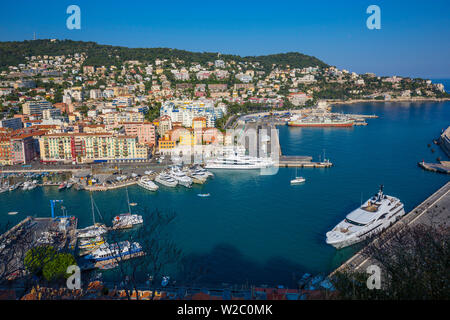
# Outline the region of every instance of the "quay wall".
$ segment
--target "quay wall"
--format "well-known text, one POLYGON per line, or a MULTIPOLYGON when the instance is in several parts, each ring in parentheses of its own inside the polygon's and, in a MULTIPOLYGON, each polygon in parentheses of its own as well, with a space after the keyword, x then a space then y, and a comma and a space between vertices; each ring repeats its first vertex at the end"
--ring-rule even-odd
POLYGON ((450 125, 442 134, 440 138, 440 145, 442 149, 447 155, 449 158, 450 156, 450 125))

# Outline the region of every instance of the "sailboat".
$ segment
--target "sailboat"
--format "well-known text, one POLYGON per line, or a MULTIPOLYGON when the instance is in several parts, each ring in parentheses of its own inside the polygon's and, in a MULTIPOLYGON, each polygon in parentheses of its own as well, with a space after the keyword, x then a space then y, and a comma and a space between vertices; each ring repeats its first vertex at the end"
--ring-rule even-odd
POLYGON ((95 220, 94 201, 91 193, 90 195, 91 199, 93 225, 85 228, 83 229, 79 229, 78 232, 78 238, 91 238, 100 236, 106 233, 107 233, 107 228, 104 224, 96 223, 95 220))
POLYGON ((127 229, 131 228, 136 225, 142 224, 143 222, 143 217, 140 215, 135 214, 131 214, 131 205, 129 200, 128 189, 126 188, 127 201, 128 207, 128 213, 119 214, 118 216, 114 217, 112 222, 113 224, 113 229, 127 229))
POLYGON ((300 176, 297 176, 297 167, 296 169, 296 177, 290 181, 291 185, 294 184, 298 184, 302 183, 306 181, 306 179, 300 176))

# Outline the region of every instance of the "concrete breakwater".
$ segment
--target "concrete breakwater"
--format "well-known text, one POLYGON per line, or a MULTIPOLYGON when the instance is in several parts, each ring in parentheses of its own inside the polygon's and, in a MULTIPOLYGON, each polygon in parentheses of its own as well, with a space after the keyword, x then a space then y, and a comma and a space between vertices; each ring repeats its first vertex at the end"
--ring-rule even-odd
POLYGON ((450 156, 450 125, 441 135, 439 141, 440 139, 440 145, 442 149, 447 155, 449 158, 450 156))

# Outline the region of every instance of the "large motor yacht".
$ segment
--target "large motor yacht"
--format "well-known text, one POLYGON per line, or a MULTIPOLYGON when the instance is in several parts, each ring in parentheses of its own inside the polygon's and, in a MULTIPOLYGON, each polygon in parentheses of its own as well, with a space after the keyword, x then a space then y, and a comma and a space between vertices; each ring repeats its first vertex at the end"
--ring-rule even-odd
POLYGON ((184 172, 177 167, 172 167, 168 174, 174 179, 178 182, 178 184, 182 185, 186 187, 190 188, 192 184, 193 183, 192 178, 188 177, 184 172))
POLYGON ((170 187, 176 187, 178 183, 178 182, 169 175, 163 172, 161 172, 157 177, 156 175, 155 181, 165 186, 170 187))
POLYGON ((151 191, 157 191, 159 187, 151 180, 147 177, 143 177, 136 183, 141 187, 151 191))
POLYGON ((383 194, 383 186, 380 186, 379 192, 364 203, 358 208, 348 214, 344 220, 343 220, 330 231, 326 233, 326 242, 338 249, 349 246, 362 241, 382 231, 387 228, 402 217, 405 213, 403 203, 397 198, 383 194))
POLYGON ((210 169, 239 169, 243 170, 267 168, 274 165, 273 159, 269 158, 260 158, 251 156, 247 156, 236 152, 235 153, 223 156, 218 157, 213 160, 205 162, 205 168, 210 169))

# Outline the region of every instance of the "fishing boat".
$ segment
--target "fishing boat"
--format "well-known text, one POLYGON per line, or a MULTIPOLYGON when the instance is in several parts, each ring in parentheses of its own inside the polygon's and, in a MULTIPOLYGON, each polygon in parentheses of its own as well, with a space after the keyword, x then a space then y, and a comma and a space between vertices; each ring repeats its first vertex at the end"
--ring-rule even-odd
POLYGON ((84 257, 87 259, 92 260, 98 262, 112 260, 125 260, 130 258, 143 252, 142 246, 138 242, 121 241, 121 242, 110 244, 106 243, 102 245, 97 249, 90 254, 84 257))
POLYGON ((159 188, 150 178, 146 177, 142 177, 137 183, 139 186, 145 189, 152 191, 157 191, 159 188))

